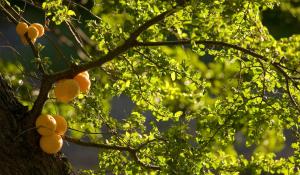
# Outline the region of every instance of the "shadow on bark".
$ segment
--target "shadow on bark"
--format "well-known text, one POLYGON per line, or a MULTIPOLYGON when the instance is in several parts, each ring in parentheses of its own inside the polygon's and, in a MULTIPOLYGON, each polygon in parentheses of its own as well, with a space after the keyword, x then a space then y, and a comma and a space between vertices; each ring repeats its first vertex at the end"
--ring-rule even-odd
POLYGON ((23 106, 17 99, 14 94, 13 89, 10 87, 1 74, 0 75, 0 144, 0 174, 7 175, 62 175, 71 174, 71 169, 67 159, 63 157, 61 153, 54 155, 48 155, 42 152, 39 147, 39 136, 35 129, 28 129, 25 125, 28 114, 29 115, 27 107, 23 106))

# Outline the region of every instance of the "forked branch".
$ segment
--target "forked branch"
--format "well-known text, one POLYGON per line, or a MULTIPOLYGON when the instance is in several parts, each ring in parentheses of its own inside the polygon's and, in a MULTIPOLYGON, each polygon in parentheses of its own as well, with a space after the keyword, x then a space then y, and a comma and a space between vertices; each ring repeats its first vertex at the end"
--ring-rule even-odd
MULTIPOLYGON (((216 41, 202 40, 198 41, 186 40, 180 40, 178 41, 171 41, 151 42, 138 42, 137 41, 136 46, 143 46, 147 47, 154 46, 167 46, 184 45, 188 45, 192 43, 193 42, 197 44, 201 44, 207 46, 215 46, 229 48, 237 50, 249 55, 250 55, 257 59, 261 62, 262 61, 268 62, 268 58, 249 49, 241 47, 237 45, 232 44, 220 41, 216 41)), ((294 87, 300 91, 300 88, 298 88, 297 84, 293 78, 288 75, 288 74, 283 68, 280 63, 274 62, 269 63, 285 78, 287 91, 289 97, 292 103, 296 108, 300 113, 300 110, 299 105, 293 97, 290 91, 289 81, 293 82, 294 87)))
MULTIPOLYGON (((67 141, 80 145, 88 147, 100 148, 102 149, 113 150, 124 151, 128 152, 132 159, 138 164, 143 167, 147 169, 158 170, 162 169, 158 166, 150 164, 145 163, 141 161, 138 155, 139 149, 142 146, 140 146, 137 148, 136 149, 129 146, 123 146, 104 144, 100 143, 88 142, 81 141, 80 139, 76 139, 68 136, 64 136, 64 139, 67 141)), ((144 145, 150 143, 151 142, 146 142, 140 145, 146 146, 144 145)))

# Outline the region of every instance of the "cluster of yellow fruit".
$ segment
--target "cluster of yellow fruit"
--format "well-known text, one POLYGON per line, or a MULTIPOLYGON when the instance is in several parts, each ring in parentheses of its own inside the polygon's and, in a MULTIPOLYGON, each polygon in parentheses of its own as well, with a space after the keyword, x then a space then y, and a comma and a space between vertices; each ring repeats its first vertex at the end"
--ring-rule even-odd
POLYGON ((44 28, 41 24, 37 23, 34 23, 29 26, 24 22, 19 22, 16 27, 16 31, 18 35, 19 35, 21 40, 24 45, 28 45, 29 44, 26 39, 25 36, 26 32, 28 37, 30 39, 32 43, 35 43, 37 38, 42 37, 44 34, 44 28))
MULTIPOLYGON (((43 151, 49 154, 54 154, 61 150, 63 144, 62 135, 64 135, 67 129, 67 123, 63 116, 58 115, 53 117, 50 115, 40 115, 36 121, 36 126, 38 133, 42 136, 40 139, 40 146, 43 151)), ((89 75, 87 71, 78 74, 72 79, 64 79, 57 82, 56 83, 54 90, 55 95, 58 101, 64 102, 66 103, 78 96, 80 92, 85 93, 89 91, 91 83, 89 79, 89 75)))
POLYGON ((85 93, 86 93, 89 91, 91 84, 89 77, 89 75, 87 71, 77 74, 73 79, 64 79, 57 82, 56 82, 54 90, 54 93, 58 101, 66 103, 70 102, 72 100, 79 95, 80 92, 85 93))
POLYGON ((37 132, 42 136, 40 139, 40 148, 46 153, 50 154, 54 154, 61 150, 63 143, 62 137, 60 136, 63 136, 67 130, 67 123, 63 116, 58 115, 54 116, 42 114, 37 118, 36 123, 37 132))

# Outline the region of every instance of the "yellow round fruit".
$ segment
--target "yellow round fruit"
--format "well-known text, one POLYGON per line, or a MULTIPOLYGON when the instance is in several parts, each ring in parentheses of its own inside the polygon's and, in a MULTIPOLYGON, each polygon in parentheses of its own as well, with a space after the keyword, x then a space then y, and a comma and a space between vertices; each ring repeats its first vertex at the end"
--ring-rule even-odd
POLYGON ((43 25, 42 25, 38 23, 34 23, 29 26, 31 26, 35 27, 38 31, 39 32, 38 37, 40 37, 44 35, 44 29, 43 25))
POLYGON ((40 139, 40 147, 42 150, 43 151, 48 154, 54 154, 60 151, 63 145, 63 141, 61 137, 62 136, 60 136, 56 134, 53 134, 49 136, 42 136, 40 139))
POLYGON ((37 119, 35 124, 36 124, 37 131, 40 135, 44 136, 48 136, 54 134, 56 129, 56 120, 50 115, 40 115, 37 119))
POLYGON ((24 22, 19 22, 16 27, 16 31, 18 35, 22 36, 26 33, 28 29, 28 25, 24 22))
POLYGON ((75 79, 78 83, 80 87, 80 91, 84 93, 88 92, 90 88, 91 83, 88 77, 85 75, 81 73, 77 75, 74 77, 74 81, 75 79))
POLYGON ((84 75, 85 77, 89 79, 89 75, 88 71, 83 71, 85 72, 78 73, 84 75))
POLYGON ((72 79, 65 79, 57 82, 55 87, 54 90, 55 95, 58 101, 66 103, 72 100, 79 95, 80 91, 80 88, 78 82, 72 79))
POLYGON ((31 40, 35 39, 39 36, 39 32, 37 28, 33 26, 29 26, 31 27, 28 27, 28 32, 27 30, 28 36, 31 40))
POLYGON ((54 116, 54 118, 56 121, 56 128, 55 132, 59 135, 64 135, 67 130, 67 123, 64 117, 59 115, 55 115, 57 116, 54 116))

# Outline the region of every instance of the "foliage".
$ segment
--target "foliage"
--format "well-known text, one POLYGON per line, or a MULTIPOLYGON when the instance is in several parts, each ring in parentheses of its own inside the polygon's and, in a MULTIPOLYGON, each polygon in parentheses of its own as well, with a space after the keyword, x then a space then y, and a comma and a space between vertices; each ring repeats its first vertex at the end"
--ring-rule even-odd
MULTIPOLYGON (((99 152, 99 167, 95 170, 83 170, 82 174, 103 174, 109 172, 118 174, 247 174, 296 174, 300 172, 299 161, 299 113, 300 93, 299 46, 300 35, 294 35, 288 38, 274 39, 262 22, 260 14, 263 9, 269 9, 281 3, 275 0, 226 0, 203 1, 196 0, 186 1, 127 0, 113 1, 96 0, 90 11, 75 1, 47 0, 41 4, 37 2, 33 4, 43 9, 52 22, 49 28, 56 28, 60 25, 65 25, 73 42, 81 47, 77 49, 84 53, 85 57, 74 57, 68 61, 77 66, 100 62, 104 63, 89 71, 91 79, 91 88, 89 94, 82 94, 72 103, 65 105, 49 99, 44 106, 44 111, 55 111, 66 116, 70 127, 87 133, 96 132, 104 132, 97 135, 89 135, 90 141, 95 143, 122 147, 102 149, 99 152), (122 95, 128 95, 136 106, 126 118, 119 120, 110 114, 112 97, 122 95), (277 158, 276 153, 282 150, 285 144, 284 130, 292 130, 297 141, 291 145, 295 152, 289 157, 277 158), (170 15, 143 30, 133 44, 128 40, 141 25, 170 9, 174 9, 170 15), (235 150, 238 132, 246 138, 246 147, 256 146, 254 152, 249 159, 235 150), (128 46, 126 50, 107 61, 105 56, 113 52, 116 48, 123 47, 124 43, 128 46), (82 41, 72 26, 81 27, 89 38, 87 41, 82 41), (166 124, 163 129, 159 124, 166 124), (145 114, 151 112, 151 117, 145 114)), ((46 73, 55 74, 52 60, 60 58, 51 58, 45 62, 35 62, 37 67, 41 65, 46 73)), ((31 99, 21 90, 18 94, 23 102, 31 107, 36 96, 31 99)), ((6 69, 6 73, 15 76, 17 80, 29 80, 6 69)), ((71 136, 78 139, 84 135, 72 130, 71 136)), ((15 88, 21 87, 11 76, 10 78, 15 88)), ((29 91, 38 88, 25 83, 29 91)), ((47 46, 39 52, 46 57, 47 46)), ((36 75, 33 71, 26 70, 28 75, 36 75)), ((298 15, 297 9, 293 9, 292 13, 298 15)), ((281 7, 287 10, 287 2, 281 7)), ((49 96, 54 97, 51 90, 49 96)), ((31 58, 33 63, 36 58, 31 58)))
POLYGON ((67 6, 62 4, 63 3, 62 0, 45 0, 47 1, 42 4, 42 8, 45 10, 46 16, 52 16, 52 21, 53 21, 58 25, 62 23, 63 21, 67 20, 71 17, 75 15, 75 12, 71 10, 69 10, 67 6))

